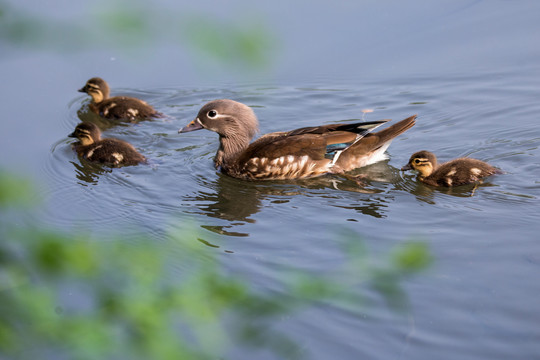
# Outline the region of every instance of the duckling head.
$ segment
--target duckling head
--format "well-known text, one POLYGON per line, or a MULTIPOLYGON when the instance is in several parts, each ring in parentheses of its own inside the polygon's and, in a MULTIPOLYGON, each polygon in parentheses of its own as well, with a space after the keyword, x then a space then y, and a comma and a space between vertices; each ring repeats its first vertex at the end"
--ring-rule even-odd
POLYGON ((179 130, 179 133, 183 133, 201 129, 206 129, 218 133, 221 138, 226 138, 248 143, 258 131, 258 120, 252 109, 246 105, 232 100, 224 99, 212 101, 204 105, 200 110, 196 118, 183 128, 179 130))
POLYGON ((407 164, 401 168, 402 171, 411 170, 415 170, 419 172, 421 177, 426 177, 432 174, 432 173, 437 166, 437 161, 436 156, 432 153, 428 151, 423 150, 413 154, 410 158, 407 164))
POLYGON ((101 135, 101 131, 95 124, 83 122, 77 125, 75 129, 72 133, 67 136, 72 137, 79 139, 80 145, 86 146, 90 145, 100 140, 101 135))
POLYGON ((77 91, 86 93, 91 96, 95 103, 99 103, 105 99, 109 98, 110 90, 107 82, 102 79, 98 77, 95 77, 90 79, 86 82, 85 86, 77 91))

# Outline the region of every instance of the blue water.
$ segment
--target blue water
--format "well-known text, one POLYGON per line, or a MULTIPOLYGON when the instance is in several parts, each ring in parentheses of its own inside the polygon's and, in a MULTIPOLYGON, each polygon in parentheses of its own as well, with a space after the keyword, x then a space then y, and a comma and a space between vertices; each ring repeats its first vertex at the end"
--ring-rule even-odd
MULTIPOLYGON (((274 327, 298 343, 307 359, 535 359, 540 355, 539 255, 540 139, 539 127, 540 49, 538 45, 540 4, 534 1, 350 2, 275 2, 265 4, 237 1, 226 5, 200 1, 197 5, 162 1, 154 5, 180 13, 197 14, 218 21, 254 19, 268 28, 274 40, 270 64, 262 70, 238 67, 216 61, 198 61, 187 46, 175 43, 171 23, 163 22, 163 35, 140 50, 123 50, 113 42, 84 49, 37 49, 4 44, 1 64, 4 129, 0 146, 2 167, 28 174, 37 181, 44 204, 37 216, 41 226, 65 229, 86 229, 102 239, 120 234, 127 241, 141 232, 160 244, 172 229, 197 228, 200 247, 218 255, 231 272, 246 277, 265 292, 279 290, 283 267, 293 266, 316 275, 337 268, 343 262, 344 232, 354 234, 376 259, 407 239, 419 239, 428 243, 435 259, 432 269, 404 283, 411 306, 405 315, 392 312, 376 294, 370 293, 371 301, 362 318, 325 302, 275 322, 274 327), (191 121, 205 102, 218 98, 230 98, 251 105, 260 119, 262 133, 355 119, 396 121, 418 113, 417 125, 396 139, 387 151, 390 159, 356 171, 367 178, 365 187, 338 177, 286 182, 247 183, 218 174, 211 163, 218 144, 217 134, 205 131, 177 135, 177 130, 191 121), (150 165, 115 169, 82 167, 66 137, 81 119, 87 119, 88 98, 76 92, 88 78, 98 75, 108 80, 114 93, 142 97, 168 117, 106 129, 106 135, 130 141, 150 160, 150 165), (399 171, 414 151, 431 150, 443 161, 465 155, 485 160, 507 172, 491 178, 474 190, 470 187, 451 190, 430 188, 418 182, 412 174, 399 171)), ((274 358, 271 354, 240 348, 232 348, 233 359, 274 358)), ((89 10, 69 2, 65 13, 89 23, 89 10)))

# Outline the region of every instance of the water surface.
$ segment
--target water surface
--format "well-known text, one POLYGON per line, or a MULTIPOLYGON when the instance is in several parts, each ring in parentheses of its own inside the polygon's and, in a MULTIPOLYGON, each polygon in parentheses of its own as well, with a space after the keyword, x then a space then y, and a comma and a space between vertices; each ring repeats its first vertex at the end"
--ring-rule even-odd
MULTIPOLYGON (((158 4, 234 20, 248 15, 267 23, 277 40, 272 65, 263 74, 185 60, 190 51, 166 41, 148 45, 145 54, 124 53, 113 46, 62 53, 13 48, 3 60, 3 90, 5 127, 1 143, 2 165, 36 178, 44 203, 35 220, 39 226, 91 232, 102 241, 119 237, 127 243, 142 235, 163 247, 171 229, 197 229, 196 246, 217 256, 231 273, 248 279, 260 291, 280 291, 284 269, 293 266, 315 276, 339 267, 345 259, 346 232, 365 244, 374 260, 410 238, 427 242, 436 260, 432 269, 405 284, 411 307, 405 314, 392 313, 377 294, 369 292, 370 304, 362 317, 330 304, 318 304, 271 325, 298 343, 307 359, 535 359, 540 352, 540 283, 539 202, 540 192, 539 63, 537 3, 529 1, 459 1, 428 4, 420 1, 358 4, 305 2, 283 5, 234 3, 228 6, 172 4, 158 4), (396 139, 388 150, 388 160, 355 171, 366 176, 365 187, 335 175, 299 181, 245 182, 222 175, 214 169, 212 160, 218 145, 217 135, 206 130, 180 135, 177 131, 193 119, 203 104, 217 98, 230 98, 252 106, 259 118, 261 133, 329 123, 384 119, 396 121, 418 113, 417 125, 396 139), (424 149, 434 151, 442 162, 463 155, 485 160, 506 172, 488 179, 477 188, 433 189, 417 181, 414 174, 399 171, 413 152, 424 149), (69 134, 80 120, 98 122, 106 135, 129 141, 151 160, 149 165, 113 169, 81 163, 72 150, 69 134), (100 75, 110 81, 113 93, 140 97, 168 116, 134 124, 109 124, 87 112, 88 97, 76 92, 89 77, 100 75)), ((250 349, 233 347, 231 359, 276 358, 250 349)), ((178 264, 178 275, 189 270, 178 264)))
MULTIPOLYGON (((536 255, 540 188, 538 178, 540 133, 534 116, 540 111, 529 75, 513 71, 506 74, 479 74, 473 77, 410 78, 389 82, 344 83, 339 86, 310 83, 301 87, 244 85, 225 89, 205 88, 156 89, 126 93, 146 99, 169 117, 163 119, 110 127, 105 135, 125 139, 136 145, 150 160, 150 165, 112 169, 82 165, 70 148, 70 140, 63 138, 52 147, 43 171, 50 188, 42 221, 61 228, 85 227, 102 236, 122 230, 126 239, 141 231, 159 242, 170 229, 199 225, 199 245, 224 256, 226 267, 252 278, 265 289, 278 288, 282 269, 290 265, 316 273, 339 265, 345 241, 339 234, 344 230, 351 231, 377 255, 410 238, 429 242, 437 262, 433 270, 407 285, 412 305, 408 315, 390 315, 383 303, 368 311, 370 320, 352 318, 338 309, 315 308, 277 326, 307 349, 310 358, 347 357, 391 358, 400 353, 407 358, 431 358, 450 349, 455 357, 509 358, 517 341, 523 358, 537 354, 539 311, 533 299, 540 289, 534 276, 540 263, 536 255), (218 144, 217 134, 205 131, 177 135, 177 130, 189 122, 206 101, 217 98, 231 98, 251 105, 259 116, 262 133, 318 124, 388 118, 397 120, 419 113, 417 125, 394 141, 387 152, 390 159, 355 171, 367 177, 365 187, 338 176, 298 181, 245 182, 222 175, 214 169, 212 159, 218 144), (414 151, 432 149, 442 161, 461 156, 470 156, 487 161, 507 172, 490 178, 478 188, 467 186, 451 189, 433 189, 417 181, 414 174, 398 171, 414 151)), ((66 132, 87 114, 87 98, 79 95, 70 103, 65 124, 66 132)))

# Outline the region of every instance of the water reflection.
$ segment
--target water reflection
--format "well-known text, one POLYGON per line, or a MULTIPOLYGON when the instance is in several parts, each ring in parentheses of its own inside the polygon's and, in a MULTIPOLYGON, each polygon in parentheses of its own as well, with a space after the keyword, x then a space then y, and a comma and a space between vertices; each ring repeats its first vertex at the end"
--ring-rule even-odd
POLYGON ((114 127, 121 126, 126 127, 132 124, 137 123, 141 121, 150 121, 153 119, 142 119, 138 120, 130 121, 111 119, 106 119, 91 111, 88 106, 88 103, 84 103, 77 111, 77 116, 81 122, 85 122, 92 123, 99 127, 101 131, 105 131, 114 127))
POLYGON ((482 188, 493 187, 497 187, 498 185, 487 182, 469 184, 455 187, 434 187, 423 183, 415 177, 417 175, 405 175, 402 182, 398 188, 408 192, 415 196, 418 201, 424 202, 432 205, 436 204, 435 198, 438 194, 442 194, 457 197, 471 197, 482 188))
POLYGON ((189 201, 194 201, 202 213, 208 216, 222 219, 230 221, 236 221, 255 222, 249 217, 259 211, 261 206, 261 197, 255 183, 246 182, 226 176, 220 174, 215 181, 206 184, 207 190, 198 191, 195 196, 187 196, 185 199, 189 201))
POLYGON ((117 125, 123 125, 119 122, 111 121, 103 118, 89 109, 90 100, 85 97, 80 96, 73 99, 68 105, 70 116, 68 120, 70 128, 74 128, 78 122, 87 122, 92 123, 99 127, 103 131, 104 131, 117 125))
POLYGON ((81 160, 81 162, 79 163, 71 161, 70 162, 75 168, 75 174, 77 179, 80 180, 79 184, 84 186, 89 185, 97 185, 100 175, 112 172, 112 168, 105 167, 102 165, 81 160))
POLYGON ((249 236, 247 232, 231 231, 232 228, 250 223, 255 223, 253 216, 263 208, 265 201, 275 204, 286 204, 292 201, 294 197, 301 195, 321 198, 323 202, 335 207, 354 210, 359 213, 378 218, 384 217, 390 202, 394 201, 394 196, 388 193, 393 190, 399 188, 399 170, 383 162, 362 169, 352 174, 358 178, 330 175, 317 178, 292 181, 270 181, 248 182, 219 174, 215 181, 200 180, 205 190, 200 190, 194 195, 183 196, 183 200, 188 202, 197 209, 188 212, 228 221, 226 225, 207 224, 201 226, 210 231, 221 235, 236 236, 249 236), (343 199, 347 199, 347 205, 343 205, 343 199))

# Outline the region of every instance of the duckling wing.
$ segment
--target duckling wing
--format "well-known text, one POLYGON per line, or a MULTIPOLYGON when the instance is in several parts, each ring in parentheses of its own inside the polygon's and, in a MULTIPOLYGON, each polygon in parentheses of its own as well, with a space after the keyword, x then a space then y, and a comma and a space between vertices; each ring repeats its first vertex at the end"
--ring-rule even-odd
POLYGON ((84 157, 88 160, 110 165, 134 165, 145 161, 145 159, 130 143, 115 139, 103 139, 86 150, 84 157))
POLYGON ((111 119, 122 120, 129 120, 142 119, 154 116, 156 116, 157 113, 152 107, 142 100, 130 97, 118 96, 106 100, 99 104, 99 111, 101 116, 111 119))
POLYGON ((500 170, 480 160, 469 158, 459 158, 443 164, 438 167, 434 173, 430 176, 438 185, 449 186, 455 186, 473 183, 479 181, 483 178, 492 175, 500 173, 500 170))

